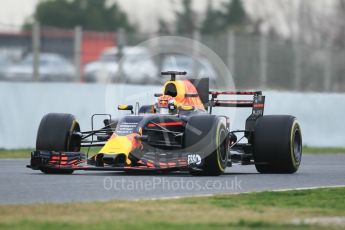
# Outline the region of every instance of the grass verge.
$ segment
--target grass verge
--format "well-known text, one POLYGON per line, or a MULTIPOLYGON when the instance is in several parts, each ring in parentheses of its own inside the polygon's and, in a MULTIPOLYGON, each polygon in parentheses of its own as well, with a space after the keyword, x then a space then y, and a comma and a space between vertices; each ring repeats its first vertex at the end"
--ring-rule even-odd
POLYGON ((95 229, 197 229, 304 229, 344 229, 345 226, 316 224, 312 225, 303 224, 293 224, 294 219, 302 220, 306 218, 345 216, 345 202, 343 202, 345 188, 326 189, 282 192, 268 192, 196 198, 187 198, 175 200, 95 202, 85 203, 54 204, 16 205, 0 205, 0 229, 95 229))
POLYGON ((30 155, 32 150, 30 149, 24 149, 10 150, 0 149, 0 159, 4 159, 8 158, 12 159, 23 158, 30 158, 30 155))
POLYGON ((305 146, 303 149, 303 153, 310 154, 345 154, 345 148, 341 147, 311 147, 305 146))
MULTIPOLYGON (((0 159, 17 159, 26 158, 30 158, 31 152, 34 150, 32 149, 22 149, 12 150, 0 149, 0 159)), ((91 149, 89 154, 92 155, 97 153, 100 149, 101 148, 94 148, 92 149, 91 149)), ((85 148, 80 151, 84 152, 87 152, 89 148, 85 148)))
MULTIPOLYGON (((303 153, 308 154, 345 154, 345 148, 339 147, 307 147, 306 145, 303 149, 303 153)), ((30 156, 31 151, 33 151, 32 149, 28 149, 8 150, 0 149, 0 159, 12 158, 16 159, 21 158, 29 158, 30 156)), ((90 150, 90 155, 95 154, 96 154, 99 149, 100 148, 95 148, 90 150)), ((87 148, 86 148, 81 151, 87 152, 87 148)))

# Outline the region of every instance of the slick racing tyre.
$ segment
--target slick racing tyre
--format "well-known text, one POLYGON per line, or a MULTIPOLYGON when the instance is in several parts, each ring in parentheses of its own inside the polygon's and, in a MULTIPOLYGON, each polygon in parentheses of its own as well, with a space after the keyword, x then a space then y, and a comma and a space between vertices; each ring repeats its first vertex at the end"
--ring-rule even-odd
POLYGON ((191 175, 200 176, 218 176, 224 173, 227 165, 228 159, 228 150, 227 146, 228 142, 228 131, 222 119, 215 116, 205 115, 199 115, 190 118, 187 124, 185 134, 185 139, 186 151, 193 153, 200 153, 202 160, 202 165, 190 171, 191 175))
POLYGON ((259 118, 256 124, 255 128, 253 144, 253 152, 255 164, 257 171, 261 173, 287 173, 285 174, 295 173, 298 169, 300 165, 302 156, 302 135, 300 126, 295 117, 291 116, 264 116, 259 118))
MULTIPOLYGON (((52 113, 44 116, 40 124, 37 135, 36 146, 36 150, 45 151, 80 152, 81 141, 79 137, 72 134, 76 132, 80 132, 80 127, 74 116, 70 114, 58 114, 52 113)), ((42 172, 52 174, 70 174, 74 172, 72 170, 46 169, 43 169, 42 172)))

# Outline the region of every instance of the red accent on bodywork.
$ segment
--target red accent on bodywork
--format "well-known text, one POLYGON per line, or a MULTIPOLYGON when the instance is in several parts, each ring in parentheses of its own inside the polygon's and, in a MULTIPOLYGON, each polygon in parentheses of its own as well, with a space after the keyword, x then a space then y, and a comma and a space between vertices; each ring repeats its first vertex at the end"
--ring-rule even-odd
POLYGON ((184 122, 180 121, 175 121, 177 122, 163 122, 155 124, 153 123, 148 124, 148 127, 152 128, 153 127, 157 126, 157 125, 165 127, 172 126, 180 126, 184 125, 184 122))
POLYGON ((254 108, 264 108, 264 104, 254 104, 254 108))

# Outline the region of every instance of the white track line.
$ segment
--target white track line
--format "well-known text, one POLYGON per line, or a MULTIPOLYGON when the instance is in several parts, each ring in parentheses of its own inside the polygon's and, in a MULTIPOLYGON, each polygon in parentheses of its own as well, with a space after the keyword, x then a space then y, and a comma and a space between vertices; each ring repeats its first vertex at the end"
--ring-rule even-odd
POLYGON ((344 188, 345 186, 345 185, 332 185, 328 186, 324 186, 310 187, 304 187, 294 188, 286 189, 282 189, 270 190, 273 192, 279 192, 292 191, 297 190, 295 191, 304 190, 313 190, 317 189, 332 188, 344 188))
POLYGON ((273 192, 283 192, 292 191, 311 190, 319 189, 332 188, 345 188, 345 185, 329 185, 331 186, 327 186, 307 187, 302 187, 285 189, 265 190, 261 191, 245 192, 228 193, 224 193, 214 194, 216 193, 210 194, 190 195, 182 196, 178 196, 151 198, 145 198, 135 199, 131 201, 146 201, 165 200, 172 200, 188 198, 197 198, 210 197, 228 195, 232 195, 249 194, 254 193, 273 192))

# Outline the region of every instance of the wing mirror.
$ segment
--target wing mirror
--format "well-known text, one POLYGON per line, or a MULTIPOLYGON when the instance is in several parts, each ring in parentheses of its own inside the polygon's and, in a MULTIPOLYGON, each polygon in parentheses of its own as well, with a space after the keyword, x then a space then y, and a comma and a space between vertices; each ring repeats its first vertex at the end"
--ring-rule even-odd
POLYGON ((131 111, 131 114, 134 114, 133 107, 132 105, 119 105, 118 108, 118 110, 125 111, 131 111))

